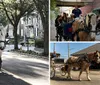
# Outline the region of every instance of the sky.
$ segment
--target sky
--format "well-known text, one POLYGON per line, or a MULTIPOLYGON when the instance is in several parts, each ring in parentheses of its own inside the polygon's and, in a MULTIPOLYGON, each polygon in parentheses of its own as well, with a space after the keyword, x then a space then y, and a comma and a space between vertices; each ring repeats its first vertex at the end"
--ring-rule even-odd
MULTIPOLYGON (((71 54, 78 51, 93 45, 97 43, 84 43, 76 42, 78 43, 73 42, 75 43, 69 43, 70 54, 71 54)), ((60 53, 62 58, 67 58, 68 54, 68 43, 55 43, 55 49, 56 53, 60 53)), ((54 43, 50 43, 50 52, 53 52, 54 50, 54 43)))

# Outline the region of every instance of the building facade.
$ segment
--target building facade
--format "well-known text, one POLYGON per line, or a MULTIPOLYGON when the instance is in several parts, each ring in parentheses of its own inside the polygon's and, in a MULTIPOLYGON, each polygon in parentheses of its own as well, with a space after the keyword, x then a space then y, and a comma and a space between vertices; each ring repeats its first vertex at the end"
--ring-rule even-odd
MULTIPOLYGON (((27 38, 26 37, 32 38, 36 38, 37 37, 42 38, 43 36, 43 28, 40 15, 38 13, 34 13, 34 12, 28 16, 22 17, 19 22, 18 27, 18 29, 17 34, 21 37, 27 38)), ((10 38, 14 38, 13 33, 13 26, 10 24, 9 23, 6 27, 9 37, 10 38)))

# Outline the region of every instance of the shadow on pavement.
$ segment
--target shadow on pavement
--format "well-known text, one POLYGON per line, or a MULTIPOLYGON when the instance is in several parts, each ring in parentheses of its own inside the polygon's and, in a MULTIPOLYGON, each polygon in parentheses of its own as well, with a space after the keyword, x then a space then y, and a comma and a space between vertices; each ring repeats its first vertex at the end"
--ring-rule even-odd
MULTIPOLYGON (((81 81, 76 78, 71 79, 59 77, 56 77, 50 80, 61 81, 81 81)), ((89 81, 87 80, 81 80, 84 81, 89 81)))
POLYGON ((45 71, 40 69, 45 69, 49 71, 48 69, 49 69, 49 66, 45 64, 42 63, 32 62, 31 61, 27 61, 27 62, 23 60, 17 59, 14 60, 14 59, 4 60, 4 62, 9 62, 9 64, 6 65, 3 62, 3 65, 2 66, 6 70, 13 73, 24 77, 29 77, 29 76, 32 76, 32 77, 38 78, 38 77, 46 77, 47 75, 42 75, 42 74, 40 74, 41 72, 45 74, 45 71), (39 69, 36 69, 36 68, 39 68, 39 69), (13 64, 12 62, 14 62, 13 64), (12 61, 12 62, 9 61, 12 61), (35 67, 37 67, 35 68, 35 67), (15 63, 16 62, 16 63, 15 63), (11 63, 11 64, 10 63, 11 63))
POLYGON ((16 78, 11 75, 9 75, 6 73, 0 73, 0 85, 32 85, 20 79, 16 78))

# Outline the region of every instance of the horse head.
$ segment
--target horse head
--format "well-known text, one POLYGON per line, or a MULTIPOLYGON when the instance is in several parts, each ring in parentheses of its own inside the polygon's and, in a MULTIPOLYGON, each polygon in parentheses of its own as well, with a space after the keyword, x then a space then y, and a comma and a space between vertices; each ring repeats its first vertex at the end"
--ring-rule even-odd
POLYGON ((94 13, 90 13, 88 14, 87 14, 85 18, 86 26, 91 32, 91 30, 94 31, 95 30, 96 24, 96 14, 94 13))
POLYGON ((96 63, 100 63, 100 51, 96 51, 95 53, 94 51, 94 60, 96 63))
POLYGON ((72 25, 73 31, 74 32, 75 32, 79 29, 84 29, 84 23, 83 19, 79 18, 76 18, 72 25))

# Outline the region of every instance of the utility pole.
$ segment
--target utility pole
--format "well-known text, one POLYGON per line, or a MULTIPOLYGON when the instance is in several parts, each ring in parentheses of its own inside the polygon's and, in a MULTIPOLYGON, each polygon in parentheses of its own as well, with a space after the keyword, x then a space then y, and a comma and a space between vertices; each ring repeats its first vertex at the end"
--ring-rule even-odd
POLYGON ((54 53, 55 51, 55 42, 54 44, 54 53))
POLYGON ((69 42, 68 45, 68 59, 70 57, 70 53, 69 42))

